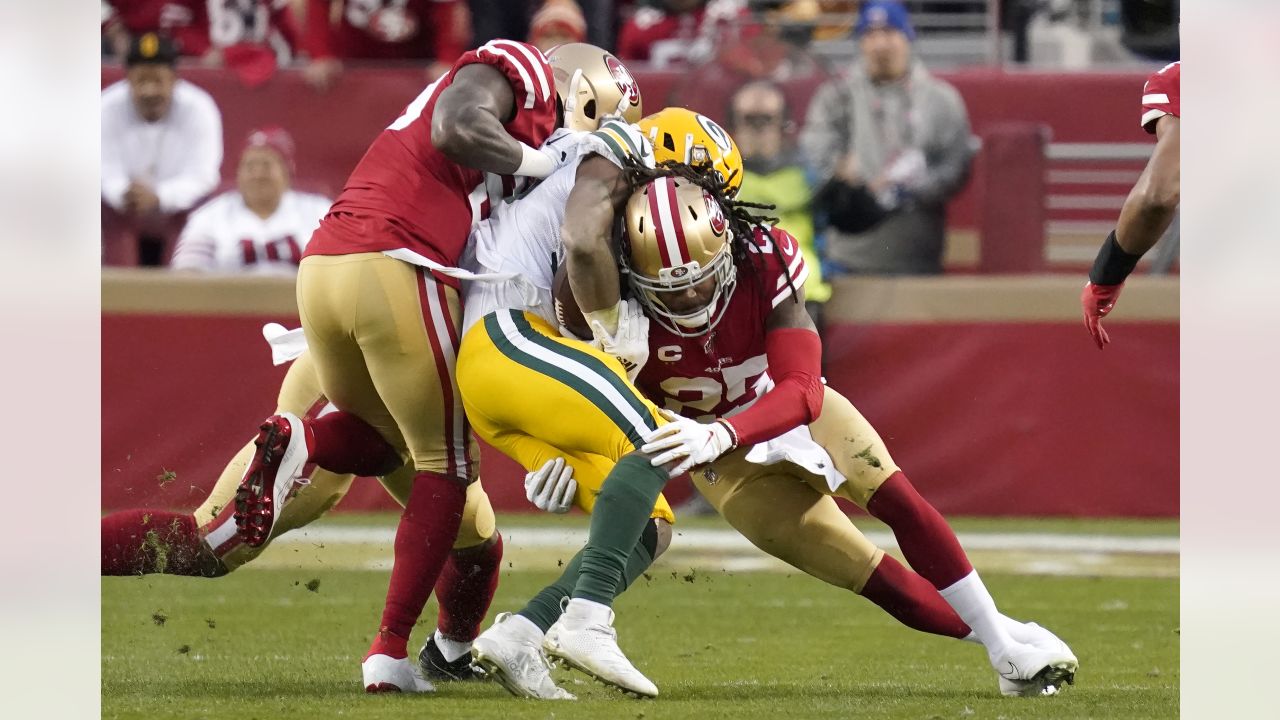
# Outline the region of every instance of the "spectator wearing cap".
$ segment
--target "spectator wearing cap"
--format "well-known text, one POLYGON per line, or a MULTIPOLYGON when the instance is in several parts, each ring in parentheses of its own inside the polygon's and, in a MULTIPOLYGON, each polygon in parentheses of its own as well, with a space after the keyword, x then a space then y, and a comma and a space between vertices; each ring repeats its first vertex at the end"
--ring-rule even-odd
POLYGON ((172 269, 232 273, 295 274, 304 249, 313 232, 331 205, 331 200, 321 195, 296 191, 290 188, 295 169, 295 146, 290 134, 278 127, 264 127, 251 132, 238 159, 235 189, 218 195, 193 212, 181 234, 171 265, 172 269))
POLYGON ((954 87, 930 74, 911 51, 915 35, 906 9, 898 2, 872 0, 862 4, 855 28, 861 58, 845 76, 826 82, 812 99, 801 139, 802 148, 821 185, 814 203, 829 221, 824 253, 825 267, 831 273, 900 274, 941 273, 947 201, 962 188, 970 168, 974 147, 965 105, 954 87))
MULTIPOLYGON (((471 33, 471 22, 465 4, 458 0, 307 0, 303 46, 311 61, 304 69, 304 78, 317 90, 326 90, 342 72, 345 60, 418 61, 426 66, 428 77, 432 80, 445 73, 465 50, 471 33)), ((524 37, 524 31, 508 37, 524 37)))
POLYGON ((119 258, 126 263, 160 264, 169 224, 217 187, 223 154, 221 116, 213 99, 202 89, 178 77, 175 66, 177 51, 170 39, 149 32, 132 40, 126 59, 126 78, 103 89, 101 101, 101 194, 105 207, 123 217, 139 243, 138 258, 119 258))
MULTIPOLYGON (((806 300, 820 305, 830 297, 831 287, 822 280, 819 260, 814 248, 814 226, 811 208, 812 186, 803 160, 788 133, 789 125, 785 94, 779 86, 769 81, 759 80, 742 85, 730 100, 729 127, 743 158, 744 174, 739 200, 774 205, 774 210, 760 212, 778 217, 779 225, 797 239, 810 271, 804 287, 806 300)), ((810 307, 812 314, 817 315, 817 307, 810 307)))
POLYGON ((102 0, 102 32, 114 54, 121 57, 126 53, 129 39, 151 31, 173 38, 180 56, 200 57, 205 65, 227 65, 243 76, 270 74, 277 64, 287 64, 298 47, 300 38, 292 16, 291 0, 238 0, 211 2, 207 0, 102 0))
POLYGON ((547 0, 533 16, 530 24, 529 43, 545 53, 558 45, 569 43, 582 42, 586 41, 587 25, 581 9, 574 0, 547 0))

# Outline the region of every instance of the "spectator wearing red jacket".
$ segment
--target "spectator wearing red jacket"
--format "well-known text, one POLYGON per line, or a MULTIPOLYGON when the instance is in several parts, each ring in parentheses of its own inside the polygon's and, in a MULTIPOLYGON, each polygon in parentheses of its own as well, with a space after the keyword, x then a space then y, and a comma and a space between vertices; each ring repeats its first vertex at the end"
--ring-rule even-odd
POLYGON ((700 62, 712 56, 718 44, 736 38, 742 25, 750 18, 745 0, 661 0, 661 7, 640 7, 618 33, 617 56, 623 60, 646 60, 659 67, 676 64, 700 62))
POLYGON ((304 71, 307 81, 318 90, 327 89, 342 71, 342 60, 426 60, 428 76, 433 79, 446 72, 465 49, 470 35, 470 21, 464 4, 456 0, 308 0, 306 16, 306 34, 302 46, 312 59, 304 71))

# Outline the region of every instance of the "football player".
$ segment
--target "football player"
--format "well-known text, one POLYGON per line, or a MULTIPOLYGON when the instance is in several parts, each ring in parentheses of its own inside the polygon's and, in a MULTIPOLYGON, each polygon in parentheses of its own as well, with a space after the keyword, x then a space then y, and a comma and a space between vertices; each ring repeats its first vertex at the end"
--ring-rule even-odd
POLYGON ((1143 88, 1141 127, 1158 138, 1148 163, 1124 202, 1117 226, 1107 237, 1097 256, 1081 296, 1085 325, 1100 350, 1110 342, 1109 334, 1100 321, 1113 309, 1125 282, 1142 256, 1159 241, 1170 226, 1180 201, 1180 62, 1173 62, 1149 77, 1143 88))
MULTIPOLYGON (((476 479, 474 451, 452 378, 461 313, 455 269, 486 194, 485 174, 542 178, 555 166, 538 148, 560 123, 552 70, 541 52, 524 43, 496 39, 462 56, 448 73, 429 85, 371 144, 307 246, 296 280, 299 314, 322 391, 334 405, 368 423, 413 469, 396 535, 394 561, 380 626, 362 664, 365 690, 418 691, 429 687, 413 674, 406 642, 441 572, 461 522, 468 486, 476 479)), ((246 525, 267 531, 302 458, 304 428, 292 418, 276 415, 266 422, 236 502, 246 525)))
MULTIPOLYGON (((587 511, 595 509, 606 475, 624 478, 611 486, 625 495, 629 475, 655 473, 651 457, 636 449, 642 436, 665 421, 629 380, 648 358, 647 323, 637 303, 620 298, 616 262, 609 245, 616 213, 633 189, 632 169, 653 166, 653 157, 708 166, 735 189, 741 181, 741 162, 727 134, 710 120, 685 110, 670 108, 640 121, 636 128, 612 121, 592 135, 566 142, 562 153, 576 159, 535 189, 512 213, 491 224, 495 236, 477 240, 477 260, 483 268, 521 277, 506 286, 480 286, 468 293, 466 326, 458 374, 464 405, 478 435, 498 447, 555 488, 573 488, 574 502, 587 511), (575 298, 587 298, 579 305, 591 345, 559 335, 554 273, 561 257, 575 298), (536 239, 512 253, 515 238, 536 239)), ((594 561, 584 552, 574 557, 561 577, 516 614, 505 614, 476 640, 473 656, 515 695, 553 699, 573 697, 550 681, 544 649, 592 675, 642 696, 655 696, 658 689, 618 652, 609 607, 574 601, 561 611, 582 567, 594 561)), ((643 571, 669 543, 670 508, 659 492, 643 510, 645 518, 625 547, 616 547, 621 568, 612 585, 621 591, 643 571)), ((551 496, 569 498, 568 491, 552 491, 551 496)))
POLYGON ((823 580, 865 596, 911 628, 983 643, 1005 695, 1052 694, 1075 676, 1076 658, 1051 632, 1001 616, 944 518, 915 491, 870 424, 845 398, 824 385, 820 376, 821 341, 803 306, 803 284, 808 272, 796 240, 780 228, 754 224, 742 209, 725 216, 723 198, 697 176, 662 177, 635 194, 627 205, 624 257, 630 289, 649 315, 651 358, 636 381, 646 395, 661 403, 671 423, 647 435, 643 451, 655 454, 654 464, 680 460, 671 477, 691 469, 695 486, 730 523, 758 547, 823 580), (845 497, 891 527, 914 573, 870 543, 836 505, 831 496, 845 497))

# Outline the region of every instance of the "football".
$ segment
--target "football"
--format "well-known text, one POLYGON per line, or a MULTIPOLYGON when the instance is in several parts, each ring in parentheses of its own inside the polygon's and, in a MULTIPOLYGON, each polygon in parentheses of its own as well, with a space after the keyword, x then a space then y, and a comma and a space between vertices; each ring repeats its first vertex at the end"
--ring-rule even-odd
POLYGON ((552 284, 552 294, 556 317, 561 327, 571 333, 579 339, 586 341, 592 340, 593 335, 587 322, 573 295, 572 289, 567 277, 567 265, 562 263, 555 273, 552 284))

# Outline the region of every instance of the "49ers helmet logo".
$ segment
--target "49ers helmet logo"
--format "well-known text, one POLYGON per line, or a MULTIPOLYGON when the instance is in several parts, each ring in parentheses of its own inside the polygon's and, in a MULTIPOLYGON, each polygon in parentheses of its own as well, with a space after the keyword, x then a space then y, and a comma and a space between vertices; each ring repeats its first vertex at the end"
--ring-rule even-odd
POLYGON ((708 214, 708 220, 714 234, 718 237, 724 234, 727 224, 723 209, 717 201, 709 194, 703 191, 703 198, 707 208, 708 214))
POLYGON ((640 102, 640 92, 637 84, 624 66, 613 55, 605 55, 605 62, 622 95, 628 104, 635 105, 640 102))

